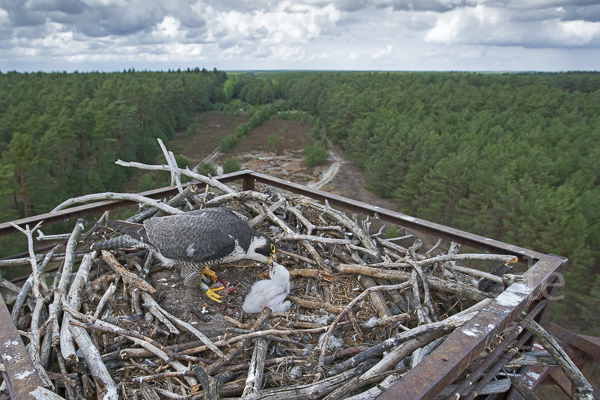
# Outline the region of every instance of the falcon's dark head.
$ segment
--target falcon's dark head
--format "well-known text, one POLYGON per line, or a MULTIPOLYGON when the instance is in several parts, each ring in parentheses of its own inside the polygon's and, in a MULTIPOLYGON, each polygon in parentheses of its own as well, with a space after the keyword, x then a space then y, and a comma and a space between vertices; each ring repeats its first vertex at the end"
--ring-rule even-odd
POLYGON ((259 233, 252 237, 250 246, 248 250, 246 258, 252 259, 263 262, 271 263, 277 259, 275 254, 276 250, 275 245, 272 241, 266 234, 259 233))

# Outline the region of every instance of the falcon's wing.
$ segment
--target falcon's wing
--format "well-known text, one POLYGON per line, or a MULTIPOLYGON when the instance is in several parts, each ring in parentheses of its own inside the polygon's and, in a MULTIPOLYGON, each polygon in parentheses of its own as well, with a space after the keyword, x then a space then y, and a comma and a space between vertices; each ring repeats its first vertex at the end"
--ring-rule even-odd
POLYGON ((148 244, 151 244, 146 232, 145 226, 141 224, 128 222, 124 221, 108 221, 109 224, 116 229, 134 238, 135 239, 148 244))
POLYGON ((235 241, 233 237, 223 231, 217 224, 202 218, 195 218, 184 214, 148 220, 144 222, 148 238, 165 257, 189 262, 200 263, 225 257, 235 250, 235 241))

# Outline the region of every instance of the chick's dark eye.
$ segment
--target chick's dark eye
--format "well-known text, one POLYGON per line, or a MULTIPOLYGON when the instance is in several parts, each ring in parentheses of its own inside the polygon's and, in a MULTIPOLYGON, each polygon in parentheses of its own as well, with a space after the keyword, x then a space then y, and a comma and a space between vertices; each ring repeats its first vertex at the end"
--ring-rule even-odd
POLYGON ((271 244, 271 251, 274 252, 275 252, 275 245, 273 244, 271 244))

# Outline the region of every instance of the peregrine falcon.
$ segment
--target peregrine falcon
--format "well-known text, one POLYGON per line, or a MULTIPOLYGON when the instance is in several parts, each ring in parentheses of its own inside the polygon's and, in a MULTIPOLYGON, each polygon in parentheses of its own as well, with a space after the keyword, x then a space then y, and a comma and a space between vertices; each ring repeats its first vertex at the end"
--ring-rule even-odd
POLYGON ((228 207, 219 207, 192 211, 182 214, 151 218, 140 224, 121 221, 109 221, 110 225, 125 234, 106 241, 94 243, 91 250, 123 248, 147 248, 156 251, 159 258, 164 265, 171 266, 177 263, 182 266, 181 273, 185 287, 201 287, 212 300, 220 301, 220 296, 215 291, 204 284, 202 278, 208 275, 215 283, 217 275, 208 267, 244 259, 248 259, 270 263, 275 259, 275 246, 268 236, 249 227, 246 218, 241 214, 228 207))

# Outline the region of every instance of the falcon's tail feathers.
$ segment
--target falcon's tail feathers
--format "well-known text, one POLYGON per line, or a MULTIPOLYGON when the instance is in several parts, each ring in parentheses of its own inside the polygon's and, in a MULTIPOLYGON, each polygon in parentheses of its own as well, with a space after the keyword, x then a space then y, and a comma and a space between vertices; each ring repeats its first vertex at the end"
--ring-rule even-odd
POLYGON ((123 235, 108 240, 94 243, 90 246, 91 250, 108 250, 128 248, 152 248, 152 246, 137 240, 127 235, 123 235))

